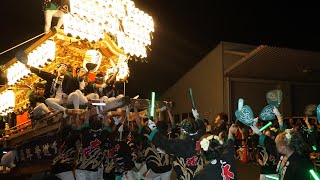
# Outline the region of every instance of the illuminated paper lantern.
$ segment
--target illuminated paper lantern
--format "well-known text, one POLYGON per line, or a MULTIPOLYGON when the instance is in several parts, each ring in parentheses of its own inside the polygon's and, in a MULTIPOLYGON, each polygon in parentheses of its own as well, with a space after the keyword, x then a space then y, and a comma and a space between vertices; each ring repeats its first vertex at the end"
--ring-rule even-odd
POLYGON ((85 55, 85 57, 83 63, 83 67, 87 70, 85 71, 95 72, 99 69, 101 62, 102 59, 102 55, 99 51, 95 50, 88 50, 85 55), (94 65, 96 66, 92 69, 90 68, 88 69, 89 66, 87 65, 94 65))
POLYGON ((13 110, 15 106, 15 95, 13 91, 14 90, 7 90, 3 91, 0 95, 0 100, 1 98, 0 105, 0 110, 1 116, 4 116, 11 112, 13 112, 13 110))
POLYGON ((28 62, 27 64, 36 68, 40 68, 40 69, 46 65, 50 64, 55 58, 56 45, 54 41, 50 40, 48 40, 46 41, 34 50, 29 53, 28 56, 28 62))
POLYGON ((70 12, 64 16, 64 32, 66 35, 70 35, 74 37, 78 37, 83 40, 87 40, 91 42, 96 42, 104 38, 104 33, 108 33, 108 34, 116 37, 117 39, 118 46, 123 49, 125 53, 134 56, 143 58, 147 56, 146 46, 151 45, 151 33, 154 32, 154 23, 152 17, 135 7, 134 1, 129 0, 70 0, 70 12))
POLYGON ((29 77, 28 76, 32 73, 31 72, 25 65, 18 61, 17 62, 10 66, 7 70, 7 75, 8 85, 14 85, 23 78, 29 77))

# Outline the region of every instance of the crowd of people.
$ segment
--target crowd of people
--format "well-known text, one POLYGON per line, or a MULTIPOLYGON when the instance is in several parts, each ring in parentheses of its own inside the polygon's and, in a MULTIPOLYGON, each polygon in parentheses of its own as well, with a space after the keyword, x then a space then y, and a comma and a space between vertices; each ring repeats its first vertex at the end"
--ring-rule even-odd
MULTIPOLYGON (((169 108, 162 107, 154 118, 146 116, 140 116, 137 107, 128 106, 117 110, 119 116, 114 117, 107 113, 102 113, 99 107, 92 106, 91 99, 98 99, 102 102, 108 103, 123 96, 122 91, 114 80, 116 73, 105 79, 101 72, 96 73, 94 80, 90 80, 87 71, 80 67, 76 68, 74 74, 66 64, 58 64, 55 72, 51 73, 26 65, 32 72, 40 77, 45 83, 38 82, 34 86, 34 91, 29 94, 31 119, 33 123, 42 117, 56 111, 62 112, 62 116, 68 124, 61 129, 58 143, 59 151, 52 160, 51 173, 55 177, 63 179, 170 179, 173 168, 179 179, 193 179, 204 166, 207 160, 201 154, 201 144, 199 140, 205 135, 205 126, 203 120, 199 118, 197 110, 193 109, 194 118, 189 117, 177 125, 172 116, 169 108), (168 135, 168 123, 162 120, 163 111, 167 111, 170 121, 170 132, 168 135), (71 113, 75 118, 76 124, 66 120, 69 114, 68 109, 72 109, 71 113), (130 117, 130 110, 134 110, 134 116, 130 117), (84 109, 80 112, 80 105, 84 105, 84 109)), ((226 155, 227 159, 223 159, 221 166, 232 167, 229 175, 221 169, 219 174, 221 178, 235 177, 235 170, 234 159, 226 155)), ((18 154, 13 150, 2 157, 1 164, 14 169, 15 165, 14 160, 18 154)), ((222 145, 218 142, 219 151, 211 150, 204 153, 209 159, 216 158, 222 154, 222 145)), ((229 132, 229 138, 232 139, 236 128, 232 126, 229 132)), ((230 151, 229 155, 233 156, 234 151, 230 151)), ((233 148, 233 139, 229 143, 233 148)))
MULTIPOLYGON (((93 99, 99 99, 103 102, 107 103, 118 98, 123 97, 121 88, 117 88, 114 78, 116 74, 106 79, 98 72, 94 79, 90 79, 86 70, 80 67, 76 68, 74 72, 65 64, 59 64, 54 74, 30 67, 31 71, 47 82, 44 84, 39 82, 34 85, 34 91, 29 96, 31 108, 30 113, 34 123, 42 117, 55 111, 62 111, 63 117, 67 119, 69 113, 68 109, 72 109, 71 114, 75 115, 75 123, 68 122, 59 133, 58 144, 59 150, 51 162, 51 178, 72 179, 171 179, 173 170, 177 179, 219 179, 224 180, 237 179, 236 158, 244 162, 252 161, 260 166, 260 179, 278 178, 283 179, 313 179, 309 170, 316 170, 310 158, 319 151, 319 131, 316 120, 306 117, 302 120, 284 122, 280 113, 276 107, 272 110, 277 118, 278 126, 272 126, 263 131, 259 131, 265 121, 255 120, 252 126, 246 126, 239 121, 234 124, 229 123, 228 116, 224 113, 219 113, 216 118, 212 127, 207 119, 201 119, 196 109, 192 109, 192 115, 179 122, 173 119, 171 109, 164 107, 157 110, 154 117, 140 115, 137 107, 131 105, 117 109, 118 113, 115 117, 107 113, 103 113, 89 102, 93 99)), ((9 153, 2 158, 2 164, 13 167, 12 156, 18 153, 9 153)))
MULTIPOLYGON (((274 120, 274 126, 269 127, 261 132, 260 129, 269 122, 256 118, 252 126, 246 126, 241 123, 237 123, 238 127, 235 143, 236 157, 243 162, 252 162, 258 164, 260 168, 260 179, 272 179, 276 178, 283 179, 313 179, 310 170, 319 170, 319 156, 320 140, 319 127, 317 123, 317 119, 306 117, 299 119, 288 118, 288 121, 284 121, 278 109, 274 107, 273 112, 276 116, 277 120, 274 120)), ((220 127, 219 123, 217 118, 216 122, 217 126, 215 127, 220 127)), ((223 125, 224 127, 218 129, 226 129, 228 125, 223 125)))
MULTIPOLYGON (((94 99, 107 103, 119 98, 123 97, 122 89, 118 87, 120 83, 115 81, 116 73, 105 78, 102 72, 94 73, 94 78, 90 78, 86 68, 76 67, 72 69, 67 64, 58 64, 53 74, 25 65, 47 83, 38 82, 34 84, 34 90, 29 94, 30 108, 29 112, 33 123, 42 117, 51 114, 55 111, 60 111, 66 124, 59 133, 58 144, 59 149, 52 161, 51 170, 53 177, 65 179, 171 179, 173 170, 177 179, 237 179, 236 158, 244 162, 252 161, 260 166, 260 179, 276 178, 283 179, 312 179, 310 171, 315 169, 314 165, 310 158, 316 154, 320 148, 319 131, 316 119, 306 117, 302 120, 289 119, 286 123, 277 108, 273 109, 278 125, 272 126, 262 131, 259 130, 266 122, 256 118, 252 126, 247 126, 238 121, 233 125, 225 113, 218 113, 212 127, 207 119, 201 119, 196 109, 192 109, 192 114, 180 122, 174 119, 170 108, 165 106, 156 110, 156 115, 152 117, 140 114, 137 107, 131 105, 118 109, 116 115, 101 111, 100 106, 93 106, 90 102, 94 99), (70 115, 75 118, 75 124, 67 120, 70 115)), ((15 167, 9 157, 18 154, 10 152, 3 157, 1 163, 10 167, 15 167)))
MULTIPOLYGON (((238 179, 236 160, 256 163, 260 168, 260 180, 276 179, 285 180, 301 180, 316 179, 309 171, 317 171, 315 163, 317 158, 319 162, 320 133, 317 119, 306 117, 302 119, 289 118, 289 121, 284 121, 278 109, 274 107, 273 112, 276 116, 276 123, 262 131, 260 130, 267 122, 256 118, 252 126, 247 126, 238 121, 229 120, 227 114, 222 112, 217 115, 212 126, 209 120, 200 118, 197 109, 191 109, 193 114, 180 121, 173 118, 171 109, 165 106, 156 110, 155 116, 140 115, 138 107, 131 105, 117 109, 118 114, 114 115, 101 111, 101 107, 92 105, 92 100, 108 103, 123 97, 122 82, 115 81, 117 73, 105 78, 103 72, 96 72, 93 79, 85 67, 71 67, 61 62, 53 73, 43 71, 25 64, 30 70, 45 82, 39 81, 33 85, 33 90, 28 96, 30 103, 29 113, 33 123, 45 116, 52 114, 56 111, 61 112, 65 125, 60 129, 57 141, 59 149, 53 158, 51 164, 50 174, 46 179, 60 179, 67 180, 71 179, 84 180, 109 179, 123 179, 134 180, 147 179, 168 180, 174 177, 183 180, 197 179, 201 180, 210 179, 225 180, 238 179), (70 114, 74 117, 75 123, 67 120, 70 114)), ((61 28, 64 13, 59 1, 51 0, 43 0, 43 8, 45 19, 45 33, 50 30, 52 17, 59 17, 57 28, 61 28)), ((10 167, 14 173, 16 152, 13 150, 2 157, 1 165, 10 167)))
MULTIPOLYGON (((42 117, 51 114, 55 111, 61 112, 66 124, 59 132, 57 143, 58 151, 52 161, 51 173, 54 177, 64 179, 170 179, 173 168, 178 179, 191 179, 196 178, 197 174, 207 176, 206 171, 202 171, 207 161, 212 161, 219 158, 219 162, 209 167, 209 176, 214 175, 223 179, 236 177, 234 157, 233 141, 235 130, 235 126, 230 127, 227 142, 229 146, 225 149, 229 152, 224 156, 222 144, 218 140, 207 137, 208 142, 215 143, 215 147, 210 148, 204 152, 200 139, 204 137, 206 130, 205 123, 199 116, 197 110, 193 109, 193 117, 189 117, 180 123, 174 121, 171 110, 165 106, 157 110, 158 114, 154 117, 140 116, 137 107, 128 106, 117 110, 119 116, 113 116, 108 113, 102 113, 99 107, 92 106, 91 102, 94 98, 106 103, 122 97, 122 89, 118 87, 118 83, 114 80, 118 73, 111 75, 105 79, 101 72, 95 73, 95 78, 90 80, 87 70, 79 66, 74 71, 65 64, 59 64, 53 73, 43 71, 25 64, 31 71, 42 79, 46 83, 38 82, 34 84, 34 90, 29 94, 30 108, 29 112, 33 124, 42 117), (167 111, 170 123, 163 120, 163 111, 167 111), (68 121, 70 110, 76 122, 68 121), (211 168, 216 169, 214 174, 210 173, 211 168), (129 116, 132 109, 134 116, 129 116)), ((2 157, 1 164, 10 167, 14 174, 15 160, 19 154, 13 150, 2 157)))

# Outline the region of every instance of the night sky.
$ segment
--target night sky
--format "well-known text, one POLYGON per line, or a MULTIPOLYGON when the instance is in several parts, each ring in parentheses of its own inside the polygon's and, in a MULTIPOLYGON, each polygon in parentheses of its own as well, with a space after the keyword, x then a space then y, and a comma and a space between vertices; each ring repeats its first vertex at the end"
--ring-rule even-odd
MULTIPOLYGON (((320 22, 319 7, 310 5, 289 5, 286 0, 284 4, 262 4, 261 2, 254 4, 246 4, 241 1, 189 0, 139 0, 135 2, 137 7, 154 17, 155 27, 154 39, 151 46, 152 51, 148 53, 148 63, 135 62, 133 61, 129 63, 131 73, 129 79, 129 84, 127 84, 127 94, 131 96, 139 95, 144 98, 149 98, 151 91, 155 91, 159 95, 175 83, 178 79, 198 62, 221 41, 226 41, 258 45, 263 44, 275 46, 295 48, 310 50, 320 51, 320 31, 319 24, 320 22)), ((1 8, 0 52, 16 45, 43 32, 44 17, 41 10, 42 0, 8 0, 1 4, 1 8)), ((11 59, 18 50, 27 48, 30 43, 15 50, 9 52, 0 56, 0 65, 5 63, 11 59)))

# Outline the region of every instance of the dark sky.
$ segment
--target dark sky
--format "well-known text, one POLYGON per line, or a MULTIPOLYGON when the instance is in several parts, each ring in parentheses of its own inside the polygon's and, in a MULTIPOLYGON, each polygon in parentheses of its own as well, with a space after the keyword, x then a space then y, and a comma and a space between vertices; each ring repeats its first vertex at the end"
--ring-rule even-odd
MULTIPOLYGON (((154 39, 151 46, 152 51, 148 53, 148 59, 149 63, 131 62, 129 64, 131 72, 127 86, 127 91, 128 95, 133 96, 140 93, 140 97, 149 98, 151 91, 155 91, 159 95, 172 85, 185 73, 221 41, 228 41, 258 45, 263 44, 320 51, 320 30, 319 26, 320 20, 320 8, 314 8, 318 6, 298 4, 294 5, 285 2, 282 4, 277 3, 262 4, 261 2, 254 4, 246 4, 242 1, 188 0, 137 0, 135 2, 137 7, 154 17, 155 27, 154 39)), ((1 9, 0 52, 1 52, 43 32, 43 15, 41 9, 41 0, 6 0, 1 9)), ((0 56, 0 64, 3 64, 12 58, 17 50, 14 50, 0 56)), ((25 49, 28 45, 21 47, 21 49, 25 49)))

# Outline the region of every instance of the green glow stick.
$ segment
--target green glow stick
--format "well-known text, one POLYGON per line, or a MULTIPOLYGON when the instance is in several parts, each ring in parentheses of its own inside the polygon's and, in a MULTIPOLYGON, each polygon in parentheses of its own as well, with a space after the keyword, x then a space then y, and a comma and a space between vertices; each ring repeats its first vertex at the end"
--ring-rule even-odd
POLYGON ((278 177, 274 177, 269 175, 266 175, 266 179, 267 178, 275 180, 279 180, 279 178, 278 177))
POLYGON ((273 124, 271 123, 273 122, 269 122, 269 123, 261 128, 260 131, 262 131, 266 129, 273 124))
POLYGON ((315 150, 316 152, 317 148, 314 144, 314 146, 312 146, 313 150, 315 150))
POLYGON ((192 90, 193 89, 189 88, 189 93, 192 103, 192 108, 195 109, 196 109, 193 95, 192 90))
POLYGON ((309 171, 315 180, 320 180, 319 178, 314 171, 315 170, 310 169, 312 170, 309 170, 309 171))
POLYGON ((238 101, 238 109, 240 112, 242 108, 244 103, 244 100, 240 98, 238 101))
POLYGON ((152 92, 151 102, 152 100, 151 105, 150 116, 153 117, 154 117, 154 113, 155 103, 155 92, 152 92))

